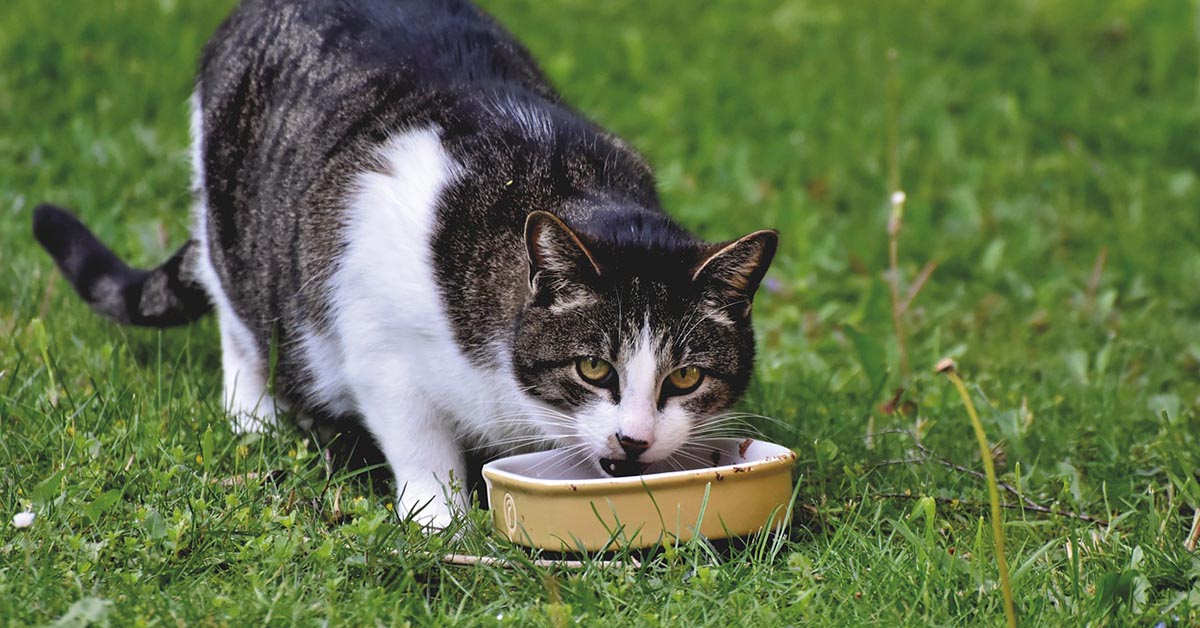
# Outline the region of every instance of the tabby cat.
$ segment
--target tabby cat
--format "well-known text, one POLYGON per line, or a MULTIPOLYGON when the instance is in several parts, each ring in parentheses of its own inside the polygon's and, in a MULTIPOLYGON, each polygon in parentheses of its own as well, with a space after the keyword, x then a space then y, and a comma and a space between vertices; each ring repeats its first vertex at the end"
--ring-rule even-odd
POLYGON ((520 43, 492 18, 465 0, 245 0, 219 28, 203 51, 191 101, 195 209, 192 236, 167 262, 153 270, 130 269, 67 211, 45 204, 34 211, 34 233, 91 308, 121 323, 157 327, 187 324, 215 308, 221 335, 224 399, 236 431, 263 430, 284 413, 304 426, 332 433, 366 429, 396 478, 399 510, 432 527, 445 527, 464 505, 465 452, 481 448, 500 454, 520 448, 554 446, 610 475, 630 475, 674 455, 714 416, 729 408, 746 389, 755 358, 750 304, 776 250, 777 233, 763 230, 724 244, 703 243, 672 221, 660 206, 651 169, 632 147, 567 106, 520 43))

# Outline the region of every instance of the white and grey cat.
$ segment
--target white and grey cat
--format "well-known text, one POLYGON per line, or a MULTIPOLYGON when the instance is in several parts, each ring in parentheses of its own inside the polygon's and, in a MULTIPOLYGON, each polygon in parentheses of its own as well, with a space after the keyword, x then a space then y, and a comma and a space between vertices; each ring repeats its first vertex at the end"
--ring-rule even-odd
POLYGON ((482 447, 496 453, 529 446, 560 446, 611 475, 628 475, 675 454, 713 417, 734 403, 747 387, 755 357, 750 302, 776 250, 777 234, 763 230, 728 243, 710 244, 694 238, 662 212, 650 168, 632 148, 565 105, 524 48, 492 18, 464 0, 244 0, 205 46, 192 100, 195 213, 192 238, 157 270, 131 270, 65 210, 43 204, 34 214, 34 233, 90 306, 118 322, 150 326, 184 325, 215 308, 221 334, 225 403, 238 431, 262 429, 284 412, 305 426, 347 442, 365 429, 395 475, 399 509, 432 526, 444 527, 464 504, 464 492, 447 490, 449 478, 465 478, 464 452, 482 447), (271 346, 278 347, 271 395, 267 390, 271 346))

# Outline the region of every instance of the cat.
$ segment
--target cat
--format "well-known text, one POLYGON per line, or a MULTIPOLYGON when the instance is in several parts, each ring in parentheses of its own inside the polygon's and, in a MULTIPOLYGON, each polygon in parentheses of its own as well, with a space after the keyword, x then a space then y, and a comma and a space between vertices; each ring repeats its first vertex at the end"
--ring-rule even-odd
POLYGON ((191 238, 158 269, 133 270, 96 239, 71 212, 45 204, 34 211, 34 234, 92 309, 120 323, 157 327, 187 324, 214 309, 220 330, 224 402, 236 433, 269 429, 285 414, 303 426, 330 434, 365 429, 394 474, 399 512, 434 529, 445 528, 464 507, 465 454, 479 448, 495 453, 556 446, 610 476, 632 475, 676 454, 712 419, 744 395, 754 366, 751 302, 776 252, 778 233, 767 229, 715 245, 696 239, 663 212, 650 166, 633 148, 566 105, 525 48, 492 17, 465 0, 244 0, 219 27, 203 51, 191 101, 194 216, 191 238))

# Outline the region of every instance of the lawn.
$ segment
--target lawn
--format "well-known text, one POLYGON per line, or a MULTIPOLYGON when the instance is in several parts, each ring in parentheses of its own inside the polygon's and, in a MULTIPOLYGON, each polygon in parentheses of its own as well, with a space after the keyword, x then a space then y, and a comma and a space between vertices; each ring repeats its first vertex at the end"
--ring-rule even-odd
POLYGON ((487 0, 484 4, 525 41, 571 102, 642 149, 657 170, 665 203, 685 225, 714 240, 769 226, 782 232, 781 251, 755 310, 761 350, 755 385, 742 405, 764 434, 798 452, 796 521, 786 535, 731 549, 695 542, 646 554, 639 566, 542 567, 487 533, 487 515, 476 510, 460 539, 425 535, 397 520, 386 493, 327 465, 301 433, 236 439, 221 412, 218 341, 214 321, 164 333, 110 326, 80 304, 30 237, 30 210, 43 200, 74 208, 114 249, 136 264, 155 265, 187 236, 186 100, 199 49, 229 7, 230 0, 5 0, 0 9, 0 624, 141 625, 665 625, 999 625, 1003 610, 979 452, 962 400, 934 364, 952 356, 980 412, 1002 480, 1007 551, 1019 618, 1024 625, 1200 624, 1200 559, 1184 547, 1200 491, 1200 8, 1184 0, 961 2, 746 0, 688 2, 487 0), (510 558, 517 568, 448 566, 439 557, 452 550, 510 558), (889 271, 890 196, 905 190, 895 272, 889 271), (10 518, 26 508, 38 513, 32 527, 18 529, 10 518), (894 317, 892 278, 910 305, 894 317))

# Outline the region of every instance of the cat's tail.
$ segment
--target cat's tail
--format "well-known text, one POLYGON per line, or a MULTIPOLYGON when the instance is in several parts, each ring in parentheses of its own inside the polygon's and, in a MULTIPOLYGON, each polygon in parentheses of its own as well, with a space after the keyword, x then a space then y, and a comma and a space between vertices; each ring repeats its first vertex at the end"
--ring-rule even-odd
POLYGON ((187 324, 201 317, 211 309, 206 293, 194 276, 199 249, 195 240, 189 240, 165 262, 154 270, 142 270, 129 267, 101 242, 71 213, 59 207, 43 204, 36 208, 33 215, 34 236, 53 258, 61 271, 82 298, 97 312, 119 323, 142 326, 163 327, 187 324))

